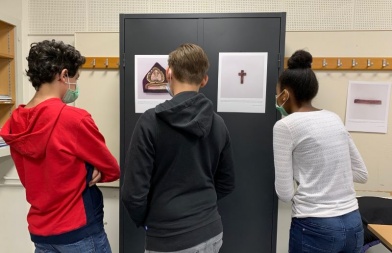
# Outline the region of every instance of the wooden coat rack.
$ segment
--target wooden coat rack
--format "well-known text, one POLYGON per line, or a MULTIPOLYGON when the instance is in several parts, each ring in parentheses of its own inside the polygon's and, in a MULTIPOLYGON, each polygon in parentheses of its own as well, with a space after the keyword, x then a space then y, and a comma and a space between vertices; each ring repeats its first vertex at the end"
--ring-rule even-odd
MULTIPOLYGON (((342 70, 359 71, 378 70, 376 71, 388 70, 392 70, 392 58, 387 58, 365 57, 313 57, 312 70, 330 70, 337 71, 342 70)), ((286 57, 284 66, 287 68, 287 63, 288 57, 286 57)))
POLYGON ((118 69, 120 64, 119 61, 120 60, 119 57, 86 57, 86 61, 84 65, 81 67, 84 69, 110 69, 115 70, 113 69, 118 69))
MULTIPOLYGON (((383 58, 381 57, 313 57, 312 70, 319 70, 338 71, 342 70, 347 71, 347 70, 354 71, 367 71, 369 70, 376 71, 392 70, 392 57, 383 58)), ((82 68, 85 69, 94 69, 113 70, 118 69, 120 65, 120 61, 119 57, 86 57, 86 61, 82 68)), ((287 63, 288 57, 285 57, 284 67, 287 68, 287 63)))

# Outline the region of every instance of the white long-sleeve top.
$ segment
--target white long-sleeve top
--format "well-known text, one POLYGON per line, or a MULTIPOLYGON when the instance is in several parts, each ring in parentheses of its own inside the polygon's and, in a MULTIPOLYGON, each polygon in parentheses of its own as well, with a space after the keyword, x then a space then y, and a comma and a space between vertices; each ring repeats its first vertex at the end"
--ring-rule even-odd
POLYGON ((275 186, 278 197, 283 201, 287 202, 292 201, 292 216, 300 218, 311 217, 336 217, 358 209, 358 205, 353 182, 366 183, 368 174, 366 167, 350 135, 337 115, 327 110, 294 113, 278 121, 275 125, 273 131, 273 142, 275 169, 275 186))

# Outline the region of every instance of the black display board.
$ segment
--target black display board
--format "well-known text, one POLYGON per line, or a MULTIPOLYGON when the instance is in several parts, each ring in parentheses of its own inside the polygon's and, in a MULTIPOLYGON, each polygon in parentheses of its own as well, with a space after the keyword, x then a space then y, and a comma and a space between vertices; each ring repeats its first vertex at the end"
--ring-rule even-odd
MULTIPOLYGON (((278 116, 275 107, 276 85, 279 73, 283 71, 286 13, 247 13, 240 14, 120 14, 120 61, 122 65, 120 71, 120 165, 123 169, 127 149, 136 123, 140 115, 135 112, 135 96, 134 79, 135 55, 167 55, 181 44, 189 42, 200 45, 208 55, 210 63, 209 81, 206 87, 201 90, 214 104, 216 111, 217 105, 217 92, 219 52, 268 52, 268 62, 266 104, 266 112, 262 114, 250 113, 219 113, 223 118, 231 134, 236 174, 236 188, 234 192, 219 203, 219 210, 222 217, 224 229, 224 242, 220 253, 262 252, 260 253, 276 252, 277 214, 278 203, 274 188, 274 169, 272 139, 272 130, 278 116)), ((121 203, 120 204, 120 253, 144 253, 144 231, 135 227, 121 203)))

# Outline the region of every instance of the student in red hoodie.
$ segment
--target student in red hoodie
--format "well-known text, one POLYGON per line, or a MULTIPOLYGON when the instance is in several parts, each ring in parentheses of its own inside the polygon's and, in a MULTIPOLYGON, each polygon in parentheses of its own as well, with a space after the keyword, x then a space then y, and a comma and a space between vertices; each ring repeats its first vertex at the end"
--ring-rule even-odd
POLYGON ((47 252, 111 252, 109 243, 103 225, 103 196, 96 184, 98 182, 110 182, 118 179, 120 174, 118 163, 106 146, 104 138, 100 133, 90 114, 84 110, 66 105, 75 101, 78 96, 78 85, 79 69, 86 59, 72 46, 59 42, 48 40, 32 44, 29 54, 27 75, 36 91, 32 100, 25 105, 21 105, 17 108, 1 130, 0 134, 10 146, 12 156, 21 182, 26 190, 26 198, 31 206, 27 217, 31 239, 35 243, 36 253, 47 252))

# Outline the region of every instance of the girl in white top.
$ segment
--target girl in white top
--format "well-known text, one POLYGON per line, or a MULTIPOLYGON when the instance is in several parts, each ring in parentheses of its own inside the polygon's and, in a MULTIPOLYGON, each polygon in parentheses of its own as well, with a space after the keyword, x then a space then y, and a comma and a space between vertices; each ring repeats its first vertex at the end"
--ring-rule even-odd
POLYGON ((367 182, 367 169, 354 143, 339 117, 334 113, 313 107, 311 102, 318 92, 318 81, 311 67, 312 58, 311 54, 300 49, 292 55, 288 62, 288 68, 281 74, 276 90, 276 108, 285 116, 275 124, 273 131, 273 142, 275 166, 275 186, 278 197, 283 201, 292 203, 292 222, 290 232, 289 252, 360 252, 363 244, 363 230, 353 182, 362 183, 367 182))

